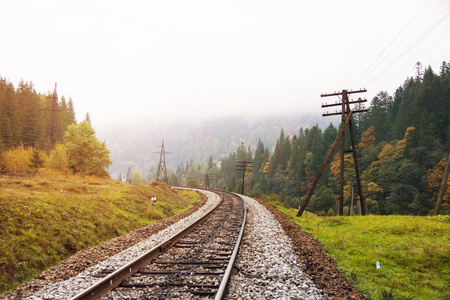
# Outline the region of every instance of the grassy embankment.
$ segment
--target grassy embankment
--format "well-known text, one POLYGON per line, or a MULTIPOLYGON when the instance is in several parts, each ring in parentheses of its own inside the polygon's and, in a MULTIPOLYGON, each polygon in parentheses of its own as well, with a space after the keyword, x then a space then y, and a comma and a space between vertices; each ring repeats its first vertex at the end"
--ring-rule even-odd
POLYGON ((79 178, 75 180, 25 179, 0 179, 0 294, 33 277, 43 270, 58 263, 79 250, 91 247, 99 243, 121 235, 156 221, 173 215, 187 209, 200 201, 200 196, 194 192, 172 190, 166 185, 155 184, 135 186, 107 180, 79 178), (148 198, 154 194, 157 198, 157 203, 152 203, 148 198))
POLYGON ((277 206, 280 210, 289 215, 305 230, 321 241, 324 246, 353 285, 372 299, 450 299, 450 216, 423 217, 415 216, 401 216, 397 215, 387 216, 321 217, 310 214, 305 214, 300 218, 296 217, 297 210, 277 206), (380 264, 380 269, 375 268, 377 260, 380 264))

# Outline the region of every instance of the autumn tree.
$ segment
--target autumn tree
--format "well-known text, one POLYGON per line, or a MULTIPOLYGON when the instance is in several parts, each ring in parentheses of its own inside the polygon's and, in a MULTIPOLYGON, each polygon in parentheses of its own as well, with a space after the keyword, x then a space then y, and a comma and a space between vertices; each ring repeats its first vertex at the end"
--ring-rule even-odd
POLYGON ((3 162, 5 170, 9 173, 13 175, 24 175, 30 171, 30 167, 29 164, 32 150, 27 148, 22 145, 13 148, 6 152, 4 156, 3 162))
POLYGON ((141 185, 142 183, 142 177, 139 171, 137 170, 136 169, 133 173, 131 180, 131 183, 137 185, 141 185))
MULTIPOLYGON (((438 164, 427 172, 427 188, 430 193, 432 197, 430 200, 431 203, 435 203, 438 197, 443 179, 444 173, 445 168, 447 163, 447 158, 443 158, 438 164)), ((441 213, 449 212, 450 208, 449 201, 450 203, 450 176, 447 182, 447 189, 444 193, 441 206, 441 213)))
POLYGON ((55 170, 62 173, 66 173, 69 171, 68 166, 68 161, 67 154, 66 150, 62 144, 55 144, 55 145, 50 153, 48 158, 46 162, 45 163, 45 167, 49 169, 55 170))
POLYGON ((110 152, 106 147, 105 142, 101 142, 96 138, 94 130, 88 122, 84 121, 77 125, 73 124, 69 125, 65 134, 63 144, 67 154, 70 169, 75 173, 83 175, 93 175, 103 177, 109 176, 107 170, 107 169, 112 163, 109 157, 110 152))

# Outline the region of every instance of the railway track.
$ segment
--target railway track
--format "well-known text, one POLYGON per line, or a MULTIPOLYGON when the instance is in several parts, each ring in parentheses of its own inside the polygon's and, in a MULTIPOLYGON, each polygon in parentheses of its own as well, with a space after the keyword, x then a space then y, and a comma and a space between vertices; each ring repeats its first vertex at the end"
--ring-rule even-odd
POLYGON ((132 299, 160 299, 183 298, 197 299, 208 298, 222 299, 231 271, 245 226, 246 210, 243 200, 239 196, 224 192, 219 192, 221 197, 220 203, 206 215, 193 224, 119 269, 105 269, 93 275, 103 279, 70 299, 132 299))

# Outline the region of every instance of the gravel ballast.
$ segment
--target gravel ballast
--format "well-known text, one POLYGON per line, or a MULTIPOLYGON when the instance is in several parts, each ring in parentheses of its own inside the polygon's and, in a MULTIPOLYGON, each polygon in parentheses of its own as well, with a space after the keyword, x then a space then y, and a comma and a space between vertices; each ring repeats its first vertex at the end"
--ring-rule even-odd
POLYGON ((327 299, 322 290, 318 289, 311 280, 302 270, 303 266, 293 248, 290 240, 281 227, 275 216, 263 206, 253 199, 243 196, 247 209, 247 224, 235 266, 237 272, 231 279, 228 286, 229 292, 228 297, 232 299, 246 298, 250 299, 327 299))

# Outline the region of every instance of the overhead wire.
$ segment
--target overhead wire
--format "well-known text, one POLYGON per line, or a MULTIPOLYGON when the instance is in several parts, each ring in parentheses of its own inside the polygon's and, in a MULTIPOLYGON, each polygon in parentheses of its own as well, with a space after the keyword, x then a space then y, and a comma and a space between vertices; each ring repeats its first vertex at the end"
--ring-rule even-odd
POLYGON ((369 71, 373 71, 373 66, 376 64, 380 64, 389 56, 385 56, 385 58, 380 62, 379 60, 388 49, 390 49, 391 45, 395 42, 396 42, 398 37, 405 31, 407 27, 411 22, 417 18, 421 11, 427 3, 425 1, 419 10, 417 10, 413 17, 409 19, 409 20, 401 29, 390 41, 384 48, 371 63, 367 67, 364 71, 356 80, 353 84, 354 85, 355 85, 365 78, 365 76, 368 72, 369 71))
POLYGON ((353 42, 351 46, 347 47, 350 49, 356 49, 353 51, 347 51, 344 58, 341 63, 337 67, 334 74, 341 74, 340 76, 336 76, 332 86, 335 87, 337 86, 340 87, 344 76, 348 76, 351 72, 347 70, 353 69, 356 64, 358 60, 362 59, 363 55, 362 56, 363 51, 361 51, 363 47, 367 44, 367 40, 370 35, 366 33, 372 26, 369 25, 377 19, 381 11, 382 7, 383 1, 376 1, 376 7, 374 8, 374 12, 370 14, 368 19, 364 23, 356 38, 352 39, 353 42), (348 71, 342 74, 342 70, 346 70, 348 71))
MULTIPOLYGON (((377 53, 377 46, 379 42, 381 36, 386 33, 388 26, 392 23, 394 19, 399 19, 404 17, 405 11, 401 9, 404 2, 400 2, 396 7, 391 8, 395 1, 385 1, 384 4, 388 3, 382 7, 383 11, 377 15, 378 22, 375 23, 370 32, 365 33, 365 39, 363 44, 365 48, 360 51, 356 53, 356 57, 352 61, 355 63, 349 67, 346 73, 345 77, 342 78, 340 85, 347 84, 349 77, 353 75, 357 65, 358 66, 364 65, 366 61, 376 60, 377 57, 373 58, 377 53), (383 19, 383 15, 382 12, 390 12, 386 18, 390 21, 386 22, 380 22, 378 21, 383 19), (404 14, 399 14, 402 10, 404 14)), ((351 53, 355 54, 353 51, 348 51, 351 53)))
MULTIPOLYGON (((428 44, 426 48, 422 49, 422 51, 416 55, 414 59, 406 60, 401 63, 403 64, 396 64, 397 66, 391 73, 390 75, 380 76, 384 72, 380 72, 373 76, 370 80, 372 88, 376 90, 380 89, 400 74, 402 74, 409 66, 412 70, 416 62, 420 60, 420 57, 428 51, 433 48, 437 45, 442 42, 439 38, 436 38, 433 43, 428 44)), ((450 53, 447 53, 431 63, 431 65, 435 65, 449 59, 450 57, 450 53)), ((406 53, 400 53, 397 58, 402 56, 406 53)), ((400 82, 398 84, 400 85, 404 82, 400 82)), ((448 35, 450 38, 450 31, 448 35)))
MULTIPOLYGON (((434 22, 428 25, 420 35, 415 36, 415 38, 411 40, 403 50, 402 52, 398 52, 396 56, 389 56, 390 60, 387 64, 392 70, 392 66, 397 65, 406 54, 410 53, 412 49, 414 49, 425 36, 432 30, 441 23, 450 12, 450 8, 448 8, 440 13, 437 19, 434 19, 434 22)), ((375 74, 371 77, 367 77, 367 81, 370 82, 378 81, 382 74, 387 74, 386 70, 382 69, 375 74)), ((431 48, 434 45, 440 43, 440 37, 436 37, 433 44, 427 44, 426 50, 431 48)), ((405 62, 413 66, 417 61, 411 61, 411 59, 405 62)), ((380 63, 381 64, 389 57, 385 57, 380 63)), ((397 75, 401 72, 399 71, 395 74, 397 75)), ((419 57, 415 56, 417 59, 419 57)), ((420 53, 424 53, 423 51, 420 53)))
MULTIPOLYGON (((375 88, 383 86, 402 73, 410 65, 412 69, 416 61, 411 64, 411 59, 407 60, 405 56, 412 53, 414 57, 419 58, 428 51, 440 43, 439 38, 435 38, 424 47, 419 47, 420 43, 429 33, 443 22, 447 16, 449 7, 439 13, 437 17, 431 15, 436 13, 436 5, 430 7, 429 1, 415 1, 413 5, 404 0, 394 6, 391 0, 378 1, 375 11, 364 24, 357 37, 353 41, 352 45, 342 61, 341 66, 336 73, 341 74, 335 77, 332 83, 334 87, 349 88, 365 82, 364 87, 371 86, 375 88), (367 66, 350 87, 343 86, 361 65, 367 66), (387 32, 391 32, 391 36, 381 49, 377 47, 381 36, 387 32), (376 23, 385 11, 389 11, 388 22, 376 23), (414 11, 408 10, 411 6, 417 7, 414 11), (400 26, 399 30, 391 30, 400 26), (375 67, 381 65, 381 69, 375 67), (347 72, 338 71, 343 69, 347 72)), ((286 129, 286 133, 290 135, 304 125, 318 122, 323 117, 319 112, 315 118, 310 114, 286 129)), ((449 55, 447 54, 432 64, 448 60, 449 55)))

